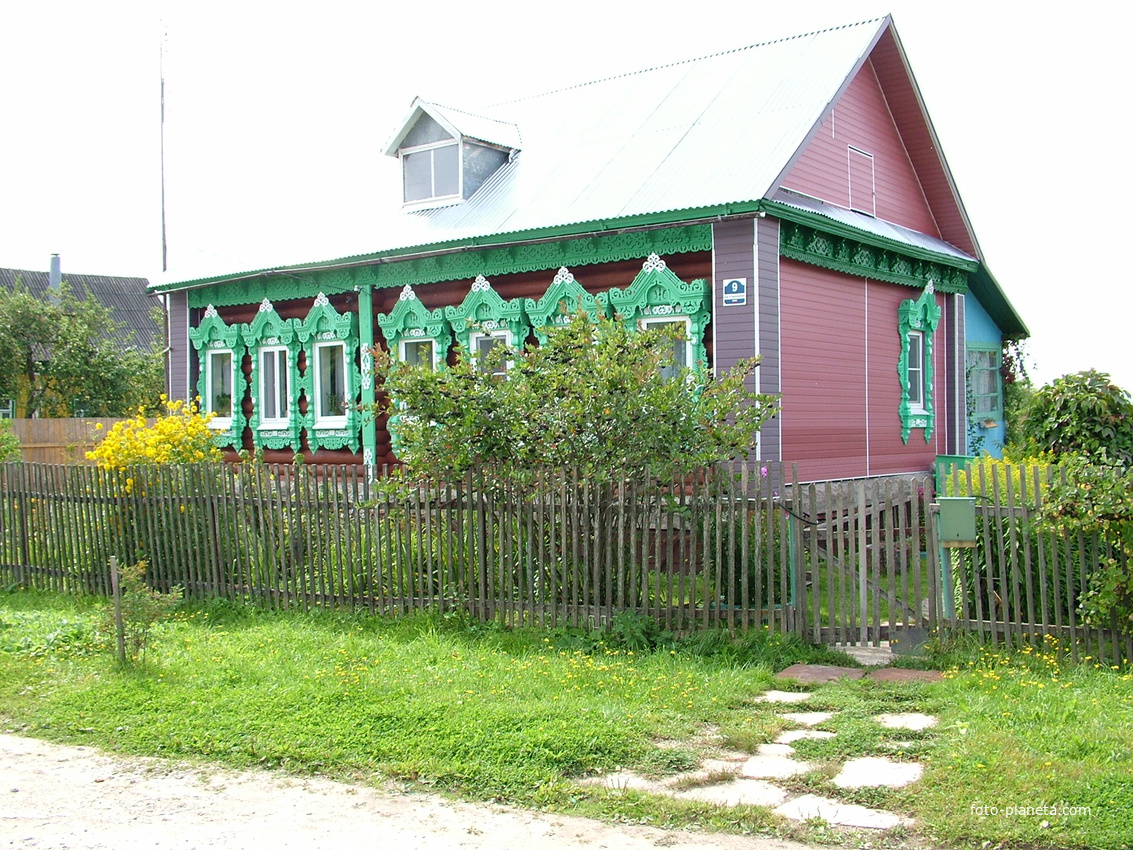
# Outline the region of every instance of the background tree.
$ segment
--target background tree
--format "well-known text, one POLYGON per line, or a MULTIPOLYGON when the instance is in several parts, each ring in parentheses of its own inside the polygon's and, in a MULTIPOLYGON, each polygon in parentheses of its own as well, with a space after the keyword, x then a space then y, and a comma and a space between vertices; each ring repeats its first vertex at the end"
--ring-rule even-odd
POLYGON ((163 383, 163 365, 159 353, 122 347, 115 339, 120 327, 108 309, 91 297, 79 300, 65 285, 57 301, 48 301, 35 297, 18 280, 15 288, 0 290, 0 397, 22 399, 23 416, 73 416, 79 411, 88 416, 124 416, 140 407, 153 411, 159 406, 163 383))
POLYGON ((1096 459, 1104 456, 1128 466, 1133 463, 1133 402, 1127 392, 1113 383, 1108 374, 1092 370, 1062 376, 1034 392, 1020 429, 1026 454, 1050 453, 1057 457, 1065 455, 1081 455, 1096 459))
POLYGON ((457 475, 476 463, 495 463, 518 471, 544 465, 578 468, 588 473, 660 469, 714 462, 744 454, 753 444, 759 428, 774 412, 775 398, 755 393, 747 386, 758 361, 752 360, 714 377, 705 370, 687 369, 673 377, 662 376, 662 367, 673 366, 674 331, 634 331, 621 322, 603 319, 596 324, 583 314, 551 331, 547 343, 521 352, 498 345, 483 363, 474 361, 462 350, 456 365, 437 371, 379 357, 377 373, 393 403, 391 425, 398 457, 416 471, 443 476, 457 475), (506 378, 494 375, 510 364, 506 378))

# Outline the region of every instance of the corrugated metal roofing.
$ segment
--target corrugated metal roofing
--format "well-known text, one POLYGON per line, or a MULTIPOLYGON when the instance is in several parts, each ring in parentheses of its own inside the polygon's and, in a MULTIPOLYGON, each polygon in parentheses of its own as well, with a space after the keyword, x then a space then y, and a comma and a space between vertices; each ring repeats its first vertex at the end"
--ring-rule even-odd
MULTIPOLYGON (((159 297, 147 291, 148 281, 144 278, 75 274, 63 272, 62 278, 70 287, 73 294, 80 298, 92 297, 101 304, 111 310, 113 318, 120 327, 111 337, 118 345, 146 350, 154 348, 160 342, 160 329, 152 318, 152 310, 160 305, 159 297)), ((34 297, 47 300, 49 287, 49 272, 0 268, 0 288, 13 289, 20 279, 34 297)))
POLYGON ((514 125, 522 137, 521 152, 464 203, 427 211, 404 213, 398 196, 391 196, 367 253, 407 250, 417 246, 734 203, 754 202, 768 195, 780 175, 888 23, 887 17, 761 44, 585 84, 480 110, 484 125, 450 107, 439 107, 442 117, 470 136, 491 135, 490 129, 514 125))

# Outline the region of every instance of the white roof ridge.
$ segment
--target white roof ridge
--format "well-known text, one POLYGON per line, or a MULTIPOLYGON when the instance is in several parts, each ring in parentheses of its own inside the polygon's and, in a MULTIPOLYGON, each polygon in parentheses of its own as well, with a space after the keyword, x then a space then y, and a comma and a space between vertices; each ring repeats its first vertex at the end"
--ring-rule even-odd
POLYGON ((811 37, 827 33, 886 21, 889 16, 880 16, 859 21, 764 41, 657 65, 633 70, 559 88, 485 105, 484 109, 494 109, 585 88, 614 80, 629 78, 659 70, 689 64, 768 46, 811 37))

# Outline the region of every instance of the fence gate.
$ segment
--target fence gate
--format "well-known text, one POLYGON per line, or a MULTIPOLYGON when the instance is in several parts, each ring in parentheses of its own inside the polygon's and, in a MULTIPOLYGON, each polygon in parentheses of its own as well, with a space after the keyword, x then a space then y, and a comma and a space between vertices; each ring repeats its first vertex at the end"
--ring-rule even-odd
POLYGON ((792 516, 796 573, 796 621, 800 635, 813 643, 838 644, 920 643, 939 620, 940 585, 937 550, 933 544, 932 479, 928 476, 798 485, 789 509, 792 516))

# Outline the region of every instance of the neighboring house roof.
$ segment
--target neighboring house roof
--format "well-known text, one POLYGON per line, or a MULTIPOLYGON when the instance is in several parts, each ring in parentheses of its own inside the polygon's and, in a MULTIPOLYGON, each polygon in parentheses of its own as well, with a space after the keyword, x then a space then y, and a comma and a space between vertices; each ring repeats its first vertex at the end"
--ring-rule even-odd
MULTIPOLYGON (((159 343, 160 327, 153 321, 152 310, 160 304, 158 296, 148 291, 148 281, 144 278, 63 273, 62 279, 68 283, 73 294, 80 298, 92 297, 101 304, 111 310, 113 319, 120 325, 120 332, 114 335, 115 343, 148 351, 159 343)), ((33 296, 46 300, 50 286, 48 272, 0 268, 0 286, 9 289, 14 287, 17 279, 21 280, 33 296)))
MULTIPOLYGON (((452 133, 519 150, 465 202, 406 212, 397 197, 390 197, 365 254, 285 268, 310 268, 535 238, 565 236, 622 227, 671 223, 767 209, 782 180, 862 66, 870 59, 888 99, 945 240, 938 240, 853 214, 855 227, 888 228, 888 235, 911 244, 930 238, 929 250, 966 259, 983 259, 889 16, 631 73, 477 110, 475 115, 417 99, 385 152, 394 154, 421 114, 427 114, 452 133)), ((240 277, 227 275, 161 284, 158 289, 177 289, 240 277)), ((1023 325, 999 292, 1016 326, 1023 325)), ((817 213, 836 219, 832 208, 817 213)))

